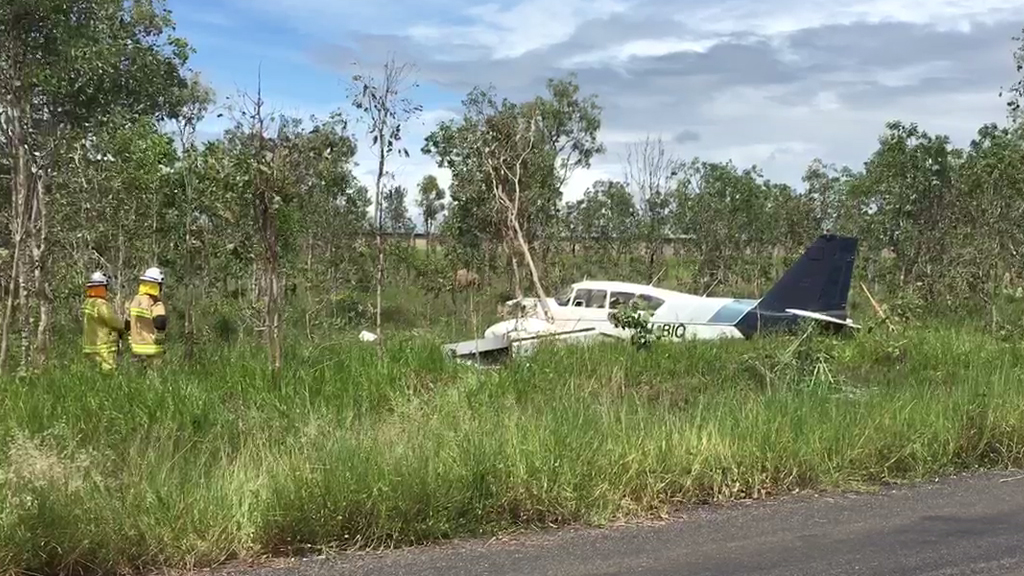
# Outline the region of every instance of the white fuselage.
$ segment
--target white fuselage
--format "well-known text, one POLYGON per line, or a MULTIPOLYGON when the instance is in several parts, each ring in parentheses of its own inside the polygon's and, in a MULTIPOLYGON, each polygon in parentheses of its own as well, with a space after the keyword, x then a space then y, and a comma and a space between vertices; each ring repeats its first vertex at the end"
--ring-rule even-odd
POLYGON ((522 316, 495 324, 485 331, 484 337, 504 335, 512 338, 582 329, 595 329, 622 337, 628 337, 628 331, 617 328, 610 322, 610 314, 616 309, 634 299, 639 299, 651 315, 652 326, 657 334, 670 340, 697 339, 742 338, 742 334, 735 326, 736 322, 756 304, 757 300, 740 300, 731 298, 705 297, 657 288, 647 285, 608 281, 584 281, 573 284, 559 296, 547 299, 548 307, 553 317, 553 322, 546 321, 544 312, 537 299, 523 299, 521 303, 525 309, 522 316))

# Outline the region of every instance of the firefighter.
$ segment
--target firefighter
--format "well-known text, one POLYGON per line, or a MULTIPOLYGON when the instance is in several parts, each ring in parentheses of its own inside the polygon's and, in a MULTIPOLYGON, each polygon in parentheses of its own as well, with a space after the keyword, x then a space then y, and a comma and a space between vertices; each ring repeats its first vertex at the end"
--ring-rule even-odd
POLYGON ((164 350, 163 346, 167 322, 166 312, 162 297, 164 278, 162 270, 151 266, 140 277, 138 292, 130 302, 124 328, 130 334, 130 347, 134 359, 148 365, 157 364, 162 357, 164 350))
POLYGON ((113 307, 107 299, 109 281, 106 275, 101 272, 93 272, 86 283, 86 297, 82 307, 83 319, 83 354, 98 363, 101 369, 106 372, 113 371, 116 367, 117 356, 119 341, 125 330, 113 307))

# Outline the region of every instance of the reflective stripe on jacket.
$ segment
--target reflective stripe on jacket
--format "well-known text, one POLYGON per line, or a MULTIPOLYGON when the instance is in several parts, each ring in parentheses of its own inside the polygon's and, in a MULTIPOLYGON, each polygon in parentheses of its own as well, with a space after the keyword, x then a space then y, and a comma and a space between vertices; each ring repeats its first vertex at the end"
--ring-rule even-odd
POLYGON ((115 313, 112 305, 105 298, 87 297, 82 307, 83 323, 83 353, 88 354, 113 353, 117 351, 118 341, 118 332, 121 327, 121 321, 115 313))
POLYGON ((152 296, 143 294, 136 294, 128 305, 128 314, 130 318, 130 343, 132 354, 147 356, 163 353, 164 331, 158 331, 154 325, 154 318, 166 314, 164 305, 162 301, 152 296))

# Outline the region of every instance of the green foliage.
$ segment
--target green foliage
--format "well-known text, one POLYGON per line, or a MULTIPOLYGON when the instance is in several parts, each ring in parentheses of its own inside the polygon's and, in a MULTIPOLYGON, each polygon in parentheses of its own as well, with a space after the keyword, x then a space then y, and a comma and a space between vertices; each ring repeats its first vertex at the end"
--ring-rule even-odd
POLYGON ((4 41, 3 62, 8 79, 0 89, 4 98, 18 99, 17 94, 26 94, 42 106, 51 120, 60 125, 79 127, 97 124, 110 113, 138 116, 171 116, 179 109, 187 83, 181 72, 191 52, 186 40, 168 33, 174 28, 170 15, 160 0, 79 0, 67 1, 45 0, 12 0, 0 6, 0 37, 4 41))
POLYGON ((609 319, 616 328, 628 330, 630 334, 630 341, 632 345, 641 350, 648 349, 658 339, 654 333, 649 312, 642 309, 637 300, 633 300, 610 313, 609 319))
POLYGON ((403 235, 411 234, 415 229, 414 225, 408 214, 407 201, 408 192, 403 186, 398 185, 389 187, 385 191, 383 200, 384 210, 384 231, 390 234, 403 235))
MULTIPOLYGON (((513 257, 512 241, 517 227, 528 244, 558 233, 562 187, 575 170, 589 167, 593 157, 605 150, 597 137, 600 127, 600 109, 594 96, 581 97, 574 75, 559 79, 550 79, 547 85, 548 95, 520 103, 498 98, 493 87, 472 89, 462 102, 464 110, 463 118, 442 122, 426 137, 422 152, 436 159, 438 166, 452 170, 452 182, 444 232, 457 252, 464 255, 479 253, 497 254, 495 243, 504 247, 509 258, 513 257)), ((497 258, 491 257, 487 265, 492 268, 499 266, 497 258)))
POLYGON ((418 186, 418 193, 416 202, 421 214, 425 231, 429 239, 430 235, 436 228, 436 223, 442 216, 446 208, 445 204, 446 192, 438 183, 436 176, 431 174, 423 177, 418 186))

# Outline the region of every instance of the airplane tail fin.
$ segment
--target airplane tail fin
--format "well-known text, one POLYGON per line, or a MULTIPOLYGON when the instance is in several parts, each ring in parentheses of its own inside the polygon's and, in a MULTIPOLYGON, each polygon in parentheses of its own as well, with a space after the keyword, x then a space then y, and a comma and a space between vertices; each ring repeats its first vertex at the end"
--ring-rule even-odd
POLYGON ((807 247, 803 254, 764 295, 756 307, 763 311, 782 312, 788 309, 794 309, 825 314, 840 319, 847 318, 847 303, 859 238, 826 234, 818 237, 814 243, 807 247))

